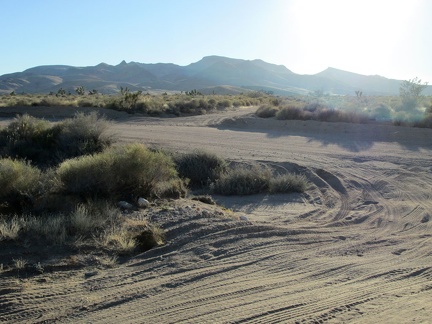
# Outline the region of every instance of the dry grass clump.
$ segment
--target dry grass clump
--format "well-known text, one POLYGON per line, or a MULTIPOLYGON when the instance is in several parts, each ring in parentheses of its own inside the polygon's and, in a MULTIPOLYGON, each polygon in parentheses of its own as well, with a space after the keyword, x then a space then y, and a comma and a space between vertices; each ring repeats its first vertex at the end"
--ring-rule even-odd
POLYGON ((213 192, 223 195, 249 195, 267 192, 272 193, 279 193, 304 192, 309 185, 305 176, 290 174, 278 174, 274 175, 271 169, 265 166, 260 166, 255 164, 251 166, 240 165, 229 170, 211 185, 213 192))
POLYGON ((308 183, 307 179, 304 175, 292 174, 281 174, 271 178, 269 184, 269 193, 288 193, 293 192, 302 193, 306 191, 308 187, 308 183))
POLYGON ((0 217, 0 241, 32 242, 32 246, 37 245, 60 245, 74 248, 93 247, 117 254, 128 254, 138 251, 144 251, 163 244, 165 239, 164 232, 161 228, 144 220, 132 220, 122 214, 120 210, 108 203, 99 201, 87 204, 78 205, 75 210, 68 214, 49 214, 37 216, 27 215, 10 217, 4 215, 0 217))
POLYGON ((16 240, 19 236, 20 232, 22 229, 22 225, 20 220, 17 216, 15 216, 6 218, 4 217, 0 218, 0 242, 4 240, 16 240))
POLYGON ((220 176, 227 168, 227 164, 225 160, 213 153, 202 150, 197 150, 186 154, 179 154, 174 157, 174 159, 178 173, 183 178, 189 179, 191 185, 195 187, 204 187, 217 180, 220 176))
POLYGON ((254 165, 250 167, 244 166, 238 166, 231 169, 220 177, 212 186, 212 190, 216 193, 224 195, 247 195, 256 194, 267 191, 269 180, 272 174, 269 168, 254 165))

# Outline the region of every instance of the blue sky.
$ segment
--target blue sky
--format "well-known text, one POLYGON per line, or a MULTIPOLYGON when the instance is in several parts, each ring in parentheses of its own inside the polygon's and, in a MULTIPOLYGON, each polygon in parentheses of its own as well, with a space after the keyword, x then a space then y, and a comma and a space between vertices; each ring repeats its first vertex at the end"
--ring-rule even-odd
POLYGON ((432 1, 426 0, 201 0, 73 0, 0 0, 0 27, 2 31, 0 57, 0 75, 24 70, 33 66, 57 64, 80 66, 96 65, 101 62, 115 65, 123 60, 150 63, 160 62, 187 65, 209 55, 218 55, 244 59, 261 59, 270 63, 282 64, 294 72, 302 74, 314 74, 331 67, 368 75, 378 74, 389 78, 406 79, 417 77, 432 84, 432 1))

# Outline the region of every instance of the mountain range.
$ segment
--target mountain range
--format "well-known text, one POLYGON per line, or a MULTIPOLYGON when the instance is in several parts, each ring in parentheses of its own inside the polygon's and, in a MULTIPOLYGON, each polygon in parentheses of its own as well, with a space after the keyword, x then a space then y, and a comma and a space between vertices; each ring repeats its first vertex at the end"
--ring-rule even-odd
MULTIPOLYGON (((307 94, 311 92, 319 92, 337 95, 354 95, 356 91, 361 91, 365 95, 398 95, 401 80, 389 79, 378 75, 368 76, 332 68, 328 68, 322 72, 312 75, 303 75, 294 73, 284 66, 268 63, 258 59, 254 60, 246 60, 217 56, 207 56, 197 62, 184 66, 168 63, 149 64, 134 62, 127 63, 123 61, 117 65, 110 65, 102 63, 95 66, 81 67, 58 65, 37 66, 23 71, 0 76, 0 94, 17 93, 43 93, 56 92, 61 88, 73 93, 76 88, 82 86, 87 90, 96 90, 101 93, 117 93, 121 87, 127 87, 132 91, 140 90, 145 91, 189 91, 195 89, 204 93, 236 93, 251 90, 263 90, 282 95, 299 94, 307 94)), ((432 85, 425 89, 424 94, 432 95, 432 85)))

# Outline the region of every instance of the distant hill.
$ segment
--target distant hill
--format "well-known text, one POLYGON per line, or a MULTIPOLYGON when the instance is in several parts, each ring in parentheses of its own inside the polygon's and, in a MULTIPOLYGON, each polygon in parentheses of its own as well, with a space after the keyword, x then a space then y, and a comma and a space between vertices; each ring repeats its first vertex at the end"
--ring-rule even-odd
MULTIPOLYGON (((197 62, 184 66, 167 63, 150 64, 134 62, 127 63, 123 61, 115 66, 102 63, 95 66, 83 67, 76 67, 63 65, 41 66, 31 68, 24 71, 0 76, 0 94, 5 94, 13 92, 20 93, 43 93, 56 92, 61 88, 73 93, 77 87, 82 86, 87 90, 95 89, 102 93, 114 93, 119 91, 120 87, 127 87, 133 91, 139 90, 148 91, 156 90, 185 91, 196 89, 206 93, 237 93, 249 90, 264 90, 284 95, 295 94, 305 94, 316 91, 339 95, 352 95, 359 90, 366 95, 397 95, 401 81, 390 79, 380 76, 366 76, 332 68, 327 69, 314 75, 302 75, 294 73, 282 65, 277 65, 258 60, 249 60, 235 59, 218 56, 207 56, 197 62)), ((432 95, 432 87, 428 86, 424 94, 432 95)))

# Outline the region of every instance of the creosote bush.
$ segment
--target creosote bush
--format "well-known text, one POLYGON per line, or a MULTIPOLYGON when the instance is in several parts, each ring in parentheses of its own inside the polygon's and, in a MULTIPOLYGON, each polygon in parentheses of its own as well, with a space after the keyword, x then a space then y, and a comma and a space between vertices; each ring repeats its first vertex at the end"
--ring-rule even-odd
POLYGON ((30 116, 26 114, 22 116, 17 116, 14 121, 0 131, 0 153, 2 157, 15 157, 28 160, 33 164, 38 166, 45 167, 53 166, 65 159, 82 155, 100 152, 105 148, 111 145, 113 141, 113 137, 108 132, 109 122, 104 118, 99 116, 95 113, 86 114, 78 113, 73 118, 67 119, 55 125, 51 124, 47 121, 30 116))
MULTIPOLYGON (((173 161, 169 156, 161 152, 152 152, 140 144, 130 144, 125 146, 112 147, 101 153, 79 157, 65 161, 61 164, 57 170, 57 174, 63 186, 62 190, 67 193, 79 195, 83 197, 100 197, 116 199, 129 195, 149 197, 168 192, 169 187, 161 190, 160 185, 163 183, 173 189, 182 189, 181 181, 178 177, 173 161)), ((184 192, 178 194, 184 195, 184 192)))
POLYGON ((0 209, 21 211, 24 209, 31 207, 35 199, 42 194, 42 174, 40 170, 32 166, 28 162, 23 161, 8 159, 0 159, 0 209))
POLYGON ((85 114, 83 113, 77 113, 73 118, 65 120, 53 128, 58 128, 58 141, 57 139, 58 149, 65 159, 67 158, 96 153, 102 151, 113 143, 113 136, 107 132, 110 126, 110 122, 96 113, 85 114))
POLYGON ((268 184, 272 174, 270 169, 266 167, 263 167, 256 165, 250 167, 246 166, 237 166, 229 170, 220 177, 216 182, 212 184, 212 190, 216 193, 224 195, 248 195, 261 193, 268 190, 268 184))
POLYGON ((227 164, 225 160, 213 153, 202 150, 197 150, 186 154, 178 154, 174 159, 179 174, 182 178, 186 178, 190 180, 190 185, 196 187, 203 187, 208 185, 218 179, 223 172, 227 169, 227 164))
POLYGON ((279 111, 278 107, 273 106, 269 105, 261 105, 256 112, 256 115, 259 117, 264 118, 268 118, 275 117, 277 112, 279 111))
POLYGON ((270 168, 253 164, 252 166, 239 165, 222 174, 220 178, 214 182, 211 186, 212 191, 218 194, 225 195, 249 195, 267 192, 272 193, 279 193, 304 192, 308 186, 307 178, 304 176, 292 174, 278 174, 274 175, 270 168))

